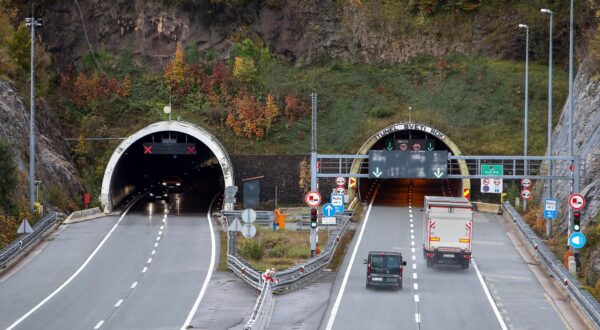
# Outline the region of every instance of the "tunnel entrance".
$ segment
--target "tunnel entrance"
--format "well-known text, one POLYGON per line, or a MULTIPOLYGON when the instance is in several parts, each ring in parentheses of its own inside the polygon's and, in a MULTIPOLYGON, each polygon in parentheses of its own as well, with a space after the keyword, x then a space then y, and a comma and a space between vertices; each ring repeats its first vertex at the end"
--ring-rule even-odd
POLYGON ((178 121, 164 121, 149 125, 133 134, 123 141, 115 150, 106 168, 103 180, 100 201, 105 213, 109 213, 127 197, 141 192, 154 190, 158 187, 178 192, 200 192, 217 191, 234 184, 233 167, 229 156, 222 145, 213 134, 200 127, 188 122, 178 121))
MULTIPOLYGON (((366 155, 371 150, 396 150, 408 152, 447 151, 453 155, 462 155, 460 149, 446 134, 426 125, 415 123, 399 123, 387 127, 377 132, 368 139, 359 150, 358 154, 366 155)), ((419 192, 418 196, 414 196, 413 205, 419 205, 425 195, 453 196, 461 196, 470 197, 470 181, 466 179, 424 179, 387 179, 385 183, 386 191, 395 191, 400 192, 384 200, 386 204, 405 205, 407 200, 401 196, 410 184, 415 192, 419 192)), ((368 174, 368 167, 363 164, 364 160, 356 159, 352 166, 351 173, 357 173, 368 174)), ((371 185, 369 179, 364 178, 359 180, 358 188, 361 189, 360 196, 366 196, 371 185)), ((460 168, 461 174, 468 175, 467 164, 463 161, 457 161, 456 167, 460 168)), ((350 190, 350 195, 353 196, 358 192, 350 190)))

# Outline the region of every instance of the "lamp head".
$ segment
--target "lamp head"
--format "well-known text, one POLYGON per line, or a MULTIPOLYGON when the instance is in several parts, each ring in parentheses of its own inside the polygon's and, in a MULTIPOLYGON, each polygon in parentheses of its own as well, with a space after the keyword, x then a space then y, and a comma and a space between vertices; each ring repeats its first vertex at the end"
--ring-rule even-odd
POLYGON ((550 9, 546 9, 544 8, 540 10, 542 13, 548 14, 552 15, 553 13, 550 9))
POLYGON ((518 28, 521 28, 528 29, 528 25, 522 24, 517 25, 520 27, 518 28))

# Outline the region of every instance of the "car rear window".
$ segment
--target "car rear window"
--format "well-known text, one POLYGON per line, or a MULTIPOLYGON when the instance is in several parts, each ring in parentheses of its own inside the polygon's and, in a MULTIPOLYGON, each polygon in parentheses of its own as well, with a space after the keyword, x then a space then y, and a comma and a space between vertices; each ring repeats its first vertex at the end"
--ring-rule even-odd
POLYGON ((393 255, 371 255, 371 266, 372 272, 388 272, 395 271, 399 270, 400 266, 400 257, 393 255))

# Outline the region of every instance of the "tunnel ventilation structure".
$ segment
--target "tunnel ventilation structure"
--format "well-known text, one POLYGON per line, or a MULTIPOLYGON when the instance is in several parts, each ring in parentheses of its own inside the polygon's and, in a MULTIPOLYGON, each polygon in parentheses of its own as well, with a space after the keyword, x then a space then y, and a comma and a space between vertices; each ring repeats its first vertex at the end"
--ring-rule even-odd
MULTIPOLYGON (((125 139, 114 151, 106 167, 101 188, 100 202, 105 213, 110 213, 123 199, 139 190, 142 185, 146 184, 143 180, 155 182, 155 178, 144 177, 143 172, 141 161, 142 147, 145 142, 158 136, 177 136, 195 142, 198 147, 198 157, 193 160, 175 155, 170 156, 183 165, 200 167, 200 157, 212 160, 213 167, 221 170, 223 180, 219 184, 226 187, 234 185, 234 173, 231 159, 220 141, 210 132, 194 124, 183 121, 162 121, 146 126, 125 139), (135 180, 129 177, 135 175, 135 180)), ((168 165, 162 165, 168 169, 168 165)))

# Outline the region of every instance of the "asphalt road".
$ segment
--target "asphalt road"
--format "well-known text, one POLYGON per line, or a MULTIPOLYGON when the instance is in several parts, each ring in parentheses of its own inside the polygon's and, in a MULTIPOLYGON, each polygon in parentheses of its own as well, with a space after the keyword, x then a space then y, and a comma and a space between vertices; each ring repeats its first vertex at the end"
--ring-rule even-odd
POLYGON ((501 329, 566 329, 563 321, 546 297, 543 289, 508 238, 504 228, 495 215, 476 214, 474 222, 474 244, 473 253, 477 267, 473 263, 467 271, 457 266, 437 265, 433 268, 427 268, 422 249, 422 201, 425 194, 441 195, 435 186, 415 185, 411 194, 407 184, 390 181, 384 183, 380 189, 361 237, 359 231, 347 253, 345 263, 336 280, 329 303, 321 324, 322 329, 501 329), (407 262, 404 272, 404 290, 365 289, 366 269, 363 260, 371 250, 388 250, 401 252, 407 262), (352 253, 357 245, 357 252, 352 262, 352 253))
POLYGON ((198 297, 210 267, 211 245, 211 235, 206 213, 199 205, 205 205, 207 197, 190 194, 170 201, 170 211, 165 215, 165 203, 140 201, 119 221, 113 216, 66 226, 40 253, 9 278, 0 284, 0 296, 12 298, 0 301, 0 329, 15 325, 14 329, 177 329, 181 328, 198 297), (55 295, 29 314, 36 305, 61 286, 55 295), (100 249, 95 249, 108 232, 110 234, 100 249), (77 274, 64 286, 65 281, 78 270, 77 274), (87 257, 90 262, 80 269, 87 257))

